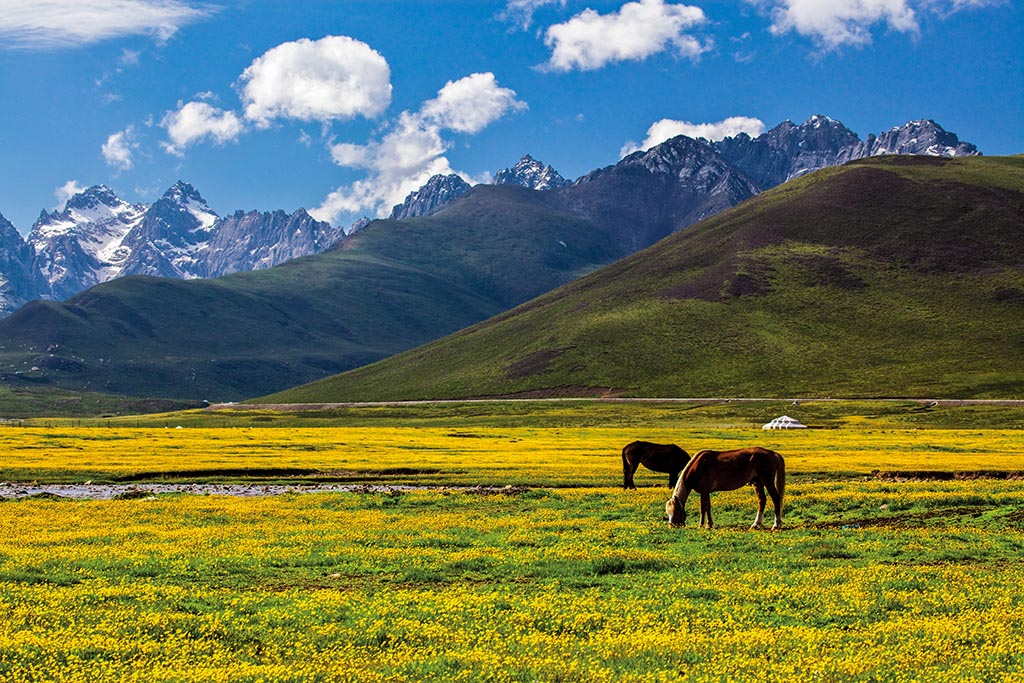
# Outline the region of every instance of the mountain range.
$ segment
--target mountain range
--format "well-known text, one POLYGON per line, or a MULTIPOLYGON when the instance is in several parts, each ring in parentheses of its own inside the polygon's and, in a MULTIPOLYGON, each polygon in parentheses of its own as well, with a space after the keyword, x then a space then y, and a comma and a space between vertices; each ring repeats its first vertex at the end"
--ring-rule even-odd
MULTIPOLYGON (((126 203, 106 186, 94 186, 71 197, 61 211, 42 211, 27 237, 28 251, 16 230, 0 231, 0 249, 6 256, 0 263, 0 317, 34 298, 62 300, 99 283, 127 275, 144 274, 183 279, 204 278, 270 267, 292 258, 319 253, 343 238, 347 231, 315 220, 301 208, 295 212, 237 212, 221 219, 192 185, 179 181, 152 205, 126 203)), ((641 156, 585 175, 573 183, 530 155, 493 175, 492 183, 555 191, 566 190, 578 211, 617 220, 616 215, 637 214, 636 195, 632 207, 612 207, 604 196, 606 184, 619 185, 629 164, 644 166, 648 181, 662 168, 689 167, 692 176, 687 183, 663 176, 661 192, 678 192, 658 203, 672 205, 675 216, 644 215, 644 224, 622 239, 629 250, 635 250, 679 228, 801 174, 855 159, 883 154, 918 154, 954 156, 977 154, 977 150, 931 121, 915 121, 864 141, 842 124, 825 116, 815 116, 799 126, 787 121, 754 139, 744 134, 714 143, 695 141, 687 150, 675 149, 676 159, 641 156)), ((467 193, 472 186, 456 174, 434 176, 391 211, 390 219, 404 219, 433 214, 467 193)), ((351 226, 349 234, 366 226, 367 220, 351 226)), ((613 194, 611 202, 621 202, 621 193, 613 194)))
MULTIPOLYGON (((465 189, 438 176, 407 199, 413 218, 371 221, 319 255, 291 260, 276 268, 201 280, 228 270, 268 266, 296 250, 260 248, 280 232, 267 226, 267 238, 245 240, 262 225, 277 226, 274 219, 216 218, 193 189, 181 183, 137 220, 139 240, 120 239, 130 252, 103 251, 111 268, 130 263, 147 266, 138 272, 191 280, 120 277, 73 296, 64 303, 35 301, 0 323, 0 380, 137 395, 234 400, 299 384, 395 354, 483 320, 647 247, 670 234, 763 192, 771 181, 807 174, 814 164, 838 163, 855 156, 881 153, 973 155, 978 151, 930 121, 914 122, 864 142, 838 122, 819 115, 798 126, 787 122, 755 138, 743 136, 716 143, 679 136, 570 182, 530 157, 495 175, 496 184, 465 189), (161 232, 175 216, 187 229, 161 232)), ((305 241, 319 249, 328 245, 327 227, 307 229, 305 241)), ((110 215, 136 216, 133 206, 110 208, 110 215)))

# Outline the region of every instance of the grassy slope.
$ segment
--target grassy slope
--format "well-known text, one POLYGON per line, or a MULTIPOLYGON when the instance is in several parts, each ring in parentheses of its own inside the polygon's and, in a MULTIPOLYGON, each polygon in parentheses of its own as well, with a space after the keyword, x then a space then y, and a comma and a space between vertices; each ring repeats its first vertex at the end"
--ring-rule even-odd
POLYGON ((1024 390, 1024 158, 983 158, 948 161, 892 157, 822 171, 773 190, 620 262, 479 325, 385 361, 267 398, 278 402, 333 401, 545 394, 593 394, 611 390, 643 396, 773 396, 802 395, 980 397, 1020 397, 1024 390))
POLYGON ((0 323, 0 369, 4 383, 102 392, 219 400, 246 398, 339 372, 421 344, 481 320, 561 284, 616 257, 608 242, 585 222, 567 214, 541 195, 521 188, 487 187, 437 216, 401 222, 376 222, 339 249, 267 270, 202 281, 181 281, 142 277, 125 278, 98 286, 63 303, 36 302, 0 323))

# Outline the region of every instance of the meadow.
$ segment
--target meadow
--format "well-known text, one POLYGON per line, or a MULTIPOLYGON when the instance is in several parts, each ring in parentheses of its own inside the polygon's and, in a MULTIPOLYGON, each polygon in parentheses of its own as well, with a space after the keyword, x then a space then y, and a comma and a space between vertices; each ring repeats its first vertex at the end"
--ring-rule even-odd
POLYGON ((925 407, 915 403, 764 405, 609 404, 580 402, 354 408, 309 414, 258 411, 198 412, 88 423, 52 420, 0 429, 1 481, 344 481, 423 485, 421 489, 243 498, 179 494, 104 501, 30 498, 0 502, 0 681, 669 681, 794 681, 1010 681, 1024 677, 1024 565, 1024 480, 991 476, 1024 470, 1024 427, 1019 407, 925 407), (620 448, 635 438, 676 442, 688 450, 758 444, 779 450, 787 459, 786 528, 778 533, 746 531, 755 511, 750 489, 714 494, 717 529, 670 529, 664 519, 665 475, 638 471, 636 491, 622 491, 620 448), (783 410, 818 428, 799 432, 761 432, 758 425, 783 410), (936 473, 954 473, 988 477, 943 480, 936 473), (884 480, 874 470, 917 475, 884 480), (479 485, 513 487, 496 493, 479 485))

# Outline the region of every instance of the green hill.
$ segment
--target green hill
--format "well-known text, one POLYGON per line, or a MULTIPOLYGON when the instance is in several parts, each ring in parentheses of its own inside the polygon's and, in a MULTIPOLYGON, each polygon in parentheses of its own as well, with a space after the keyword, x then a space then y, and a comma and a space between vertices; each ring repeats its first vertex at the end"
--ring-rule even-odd
POLYGON ((122 278, 95 287, 64 302, 32 302, 0 322, 0 382, 12 387, 54 388, 142 396, 161 396, 230 401, 281 389, 346 370, 416 346, 489 317, 621 257, 609 238, 588 222, 563 210, 553 197, 515 186, 480 186, 458 203, 434 216, 403 221, 376 221, 328 253, 296 260, 271 269, 208 280, 185 281, 145 277, 122 278))
POLYGON ((619 262, 482 323, 384 361, 258 400, 290 402, 559 395, 709 396, 1024 397, 1024 157, 943 160, 923 157, 882 157, 820 171, 769 191, 619 262))

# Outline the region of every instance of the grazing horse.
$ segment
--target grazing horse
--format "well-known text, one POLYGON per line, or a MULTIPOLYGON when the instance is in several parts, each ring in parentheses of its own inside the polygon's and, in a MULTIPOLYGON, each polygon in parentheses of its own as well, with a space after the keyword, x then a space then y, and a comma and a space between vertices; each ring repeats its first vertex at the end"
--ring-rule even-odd
POLYGON ((713 528, 709 493, 716 491, 734 490, 750 482, 754 485, 758 501, 758 512, 751 529, 762 528, 762 520, 766 503, 765 489, 771 497, 775 514, 773 531, 782 527, 782 502, 785 485, 785 465, 782 456, 773 451, 759 447, 752 447, 736 450, 724 451, 702 450, 696 454, 683 471, 665 508, 671 527, 679 527, 685 524, 685 504, 690 491, 697 491, 700 495, 701 527, 713 528))
POLYGON ((635 489, 633 478, 640 464, 655 472, 669 473, 669 488, 674 488, 679 475, 689 460, 689 455, 682 449, 674 444, 659 444, 643 441, 634 441, 623 448, 622 455, 624 481, 623 485, 624 489, 635 489))

